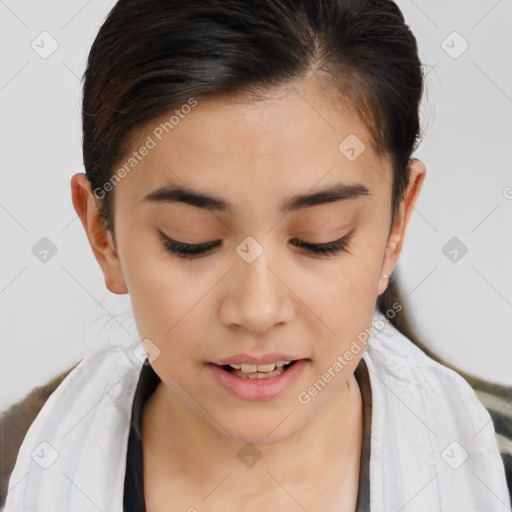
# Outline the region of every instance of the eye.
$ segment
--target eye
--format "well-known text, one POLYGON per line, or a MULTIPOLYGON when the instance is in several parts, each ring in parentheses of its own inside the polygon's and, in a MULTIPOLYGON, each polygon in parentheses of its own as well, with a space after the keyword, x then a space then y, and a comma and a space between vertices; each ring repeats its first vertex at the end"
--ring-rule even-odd
POLYGON ((292 245, 295 245, 315 254, 326 255, 333 255, 347 250, 351 239, 353 235, 353 231, 344 237, 338 240, 332 242, 315 244, 302 241, 298 239, 292 239, 291 241, 292 245))
MULTIPOLYGON (((197 256, 203 255, 211 249, 219 246, 223 241, 217 240, 196 244, 189 244, 177 241, 170 238, 160 231, 159 232, 162 239, 165 249, 170 252, 181 258, 186 258, 191 259, 197 256)), ((344 237, 338 240, 332 242, 315 244, 306 242, 299 239, 291 239, 291 244, 300 247, 311 253, 323 255, 331 255, 339 253, 346 250, 353 235, 353 231, 344 237)))
POLYGON ((165 249, 179 257, 184 258, 193 258, 206 252, 213 248, 218 246, 221 242, 220 240, 206 242, 198 244, 188 244, 177 241, 170 238, 160 231, 159 232, 161 238, 165 249))

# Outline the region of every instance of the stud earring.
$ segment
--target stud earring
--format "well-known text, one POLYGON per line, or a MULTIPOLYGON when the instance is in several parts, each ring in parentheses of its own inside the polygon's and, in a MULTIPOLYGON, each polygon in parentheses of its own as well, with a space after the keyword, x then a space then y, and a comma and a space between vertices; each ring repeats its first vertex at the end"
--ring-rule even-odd
POLYGON ((382 274, 382 277, 386 279, 390 277, 389 276, 384 274, 382 274))

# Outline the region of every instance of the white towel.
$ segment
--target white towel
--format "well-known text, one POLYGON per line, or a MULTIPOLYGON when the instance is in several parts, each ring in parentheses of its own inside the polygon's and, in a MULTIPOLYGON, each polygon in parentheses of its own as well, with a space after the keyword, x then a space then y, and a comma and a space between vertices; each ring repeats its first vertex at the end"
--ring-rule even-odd
MULTIPOLYGON (((392 325, 381 312, 375 309, 368 343, 359 337, 353 352, 365 350, 363 357, 369 370, 373 404, 370 465, 370 499, 372 512, 503 512, 511 510, 503 462, 498 448, 492 419, 470 386, 460 375, 431 359, 392 325)), ((132 403, 142 364, 132 351, 119 346, 98 351, 84 358, 67 376, 49 398, 30 427, 20 448, 11 478, 4 512, 123 512, 123 496, 127 449, 132 403)))

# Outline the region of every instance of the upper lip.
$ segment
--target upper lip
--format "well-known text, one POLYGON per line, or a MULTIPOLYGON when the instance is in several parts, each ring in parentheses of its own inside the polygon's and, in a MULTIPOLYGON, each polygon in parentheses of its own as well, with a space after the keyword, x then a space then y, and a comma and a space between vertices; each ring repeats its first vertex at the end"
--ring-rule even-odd
POLYGON ((270 353, 259 356, 257 356, 241 353, 243 354, 236 354, 226 358, 214 361, 212 363, 220 366, 232 363, 233 364, 243 364, 243 363, 260 365, 273 363, 280 361, 293 361, 301 358, 297 358, 297 357, 279 353, 270 353))

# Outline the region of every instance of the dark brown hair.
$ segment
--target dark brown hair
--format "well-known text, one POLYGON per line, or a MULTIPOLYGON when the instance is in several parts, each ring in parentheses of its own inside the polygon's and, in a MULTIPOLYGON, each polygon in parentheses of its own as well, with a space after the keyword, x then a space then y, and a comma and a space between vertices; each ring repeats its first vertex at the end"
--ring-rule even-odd
POLYGON ((422 66, 418 58, 416 41, 397 6, 388 0, 310 0, 190 0, 186 1, 120 0, 112 9, 92 45, 83 79, 83 158, 86 174, 94 191, 102 190, 98 208, 109 228, 115 236, 113 202, 115 187, 105 195, 104 188, 116 166, 128 154, 134 136, 152 120, 185 104, 192 97, 197 100, 211 96, 260 95, 314 72, 325 77, 359 114, 372 137, 369 142, 378 153, 390 155, 393 161, 392 206, 395 212, 407 185, 409 159, 419 140, 420 131, 418 110, 423 84, 422 66))

